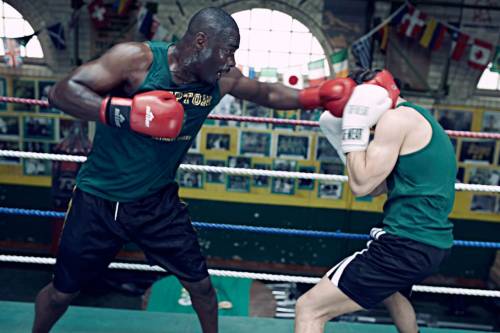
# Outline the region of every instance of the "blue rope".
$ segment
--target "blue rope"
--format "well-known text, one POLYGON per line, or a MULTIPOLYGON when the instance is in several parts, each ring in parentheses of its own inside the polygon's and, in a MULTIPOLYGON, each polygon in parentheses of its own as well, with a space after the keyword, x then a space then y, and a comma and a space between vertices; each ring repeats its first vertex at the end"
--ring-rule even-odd
MULTIPOLYGON (((295 236, 304 236, 322 238, 348 239, 361 240, 368 240, 370 235, 339 232, 307 230, 297 229, 289 229, 269 227, 238 225, 201 222, 192 222, 193 226, 203 229, 217 229, 252 232, 268 234, 277 234, 295 236)), ((41 217, 64 218, 65 212, 47 211, 28 209, 0 207, 0 214, 35 216, 41 217)), ((489 248, 500 249, 500 242, 487 242, 477 241, 455 240, 453 245, 457 246, 483 248, 489 248)))

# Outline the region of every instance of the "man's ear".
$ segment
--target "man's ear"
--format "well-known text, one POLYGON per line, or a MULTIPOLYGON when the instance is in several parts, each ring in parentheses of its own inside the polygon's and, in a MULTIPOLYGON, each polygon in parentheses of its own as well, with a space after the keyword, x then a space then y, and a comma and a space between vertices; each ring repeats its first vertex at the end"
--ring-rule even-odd
POLYGON ((195 37, 195 46, 198 50, 202 49, 206 47, 208 42, 208 37, 206 33, 202 32, 198 32, 195 37))

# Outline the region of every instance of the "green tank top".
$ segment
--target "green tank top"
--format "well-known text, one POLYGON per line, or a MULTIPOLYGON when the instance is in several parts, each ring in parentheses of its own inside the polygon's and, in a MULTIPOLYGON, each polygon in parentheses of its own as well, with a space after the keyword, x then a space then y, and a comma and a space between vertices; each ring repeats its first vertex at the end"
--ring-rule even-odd
POLYGON ((111 201, 129 202, 146 197, 160 190, 170 183, 174 182, 176 171, 210 111, 216 106, 220 99, 220 93, 218 84, 212 85, 201 83, 185 85, 176 85, 172 80, 168 64, 168 49, 171 43, 161 42, 148 42, 153 54, 153 61, 144 81, 134 94, 154 90, 167 90, 176 95, 178 101, 183 104, 185 113, 183 127, 178 137, 170 140, 146 136, 130 131, 112 127, 97 123, 96 131, 92 150, 79 172, 76 184, 81 190, 111 201))
POLYGON ((428 110, 408 102, 399 105, 413 108, 418 112, 428 121, 432 128, 432 136, 430 142, 421 150, 399 157, 393 170, 387 178, 388 198, 384 206, 384 230, 397 236, 407 238, 444 249, 451 247, 453 242, 452 225, 448 218, 453 206, 455 194, 454 188, 457 170, 456 158, 454 149, 448 136, 440 125, 432 116, 428 110))

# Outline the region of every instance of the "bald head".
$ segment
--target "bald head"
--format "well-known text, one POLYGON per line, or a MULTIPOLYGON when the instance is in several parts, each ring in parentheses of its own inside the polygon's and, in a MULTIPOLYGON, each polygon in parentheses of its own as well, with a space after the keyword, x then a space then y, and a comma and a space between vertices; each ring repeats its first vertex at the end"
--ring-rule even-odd
POLYGON ((194 36, 199 32, 203 32, 210 36, 219 36, 224 37, 228 35, 239 35, 239 29, 235 21, 230 14, 219 8, 213 7, 208 7, 197 12, 191 19, 189 23, 186 35, 194 36))

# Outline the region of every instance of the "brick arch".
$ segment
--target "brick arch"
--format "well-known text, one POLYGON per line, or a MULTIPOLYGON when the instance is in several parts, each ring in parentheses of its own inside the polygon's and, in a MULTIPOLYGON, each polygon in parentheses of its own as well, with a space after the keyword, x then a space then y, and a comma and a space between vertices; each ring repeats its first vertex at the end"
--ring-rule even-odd
POLYGON ((42 30, 37 36, 40 42, 45 61, 50 68, 56 68, 56 64, 60 57, 60 55, 56 56, 57 51, 52 45, 49 37, 44 30, 46 26, 51 24, 53 19, 51 14, 47 12, 46 7, 40 5, 41 1, 38 5, 35 1, 26 0, 14 1, 3 1, 7 3, 17 10, 32 27, 34 31, 42 30))
MULTIPOLYGON (((317 38, 325 53, 325 57, 332 53, 333 50, 321 26, 321 22, 322 16, 317 17, 313 17, 300 7, 294 4, 291 4, 285 1, 277 0, 270 1, 262 0, 237 0, 235 1, 231 1, 221 5, 222 8, 232 14, 239 11, 248 10, 257 7, 280 11, 289 15, 296 19, 306 26, 311 32, 313 36, 317 38)), ((333 69, 329 61, 326 61, 330 67, 330 72, 333 73, 333 69)))

